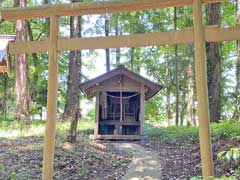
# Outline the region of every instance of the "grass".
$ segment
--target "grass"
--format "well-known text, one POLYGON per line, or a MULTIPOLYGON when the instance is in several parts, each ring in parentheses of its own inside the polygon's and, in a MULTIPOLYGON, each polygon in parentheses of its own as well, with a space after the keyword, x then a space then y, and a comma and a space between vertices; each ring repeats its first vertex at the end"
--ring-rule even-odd
MULTIPOLYGON (((186 142, 191 143, 195 143, 199 141, 198 129, 197 127, 185 126, 180 126, 162 127, 154 124, 150 122, 149 122, 145 124, 145 134, 152 139, 158 139, 165 142, 180 143, 186 142)), ((211 123, 211 135, 212 139, 220 139, 227 138, 236 139, 240 139, 240 123, 238 122, 230 121, 224 120, 226 121, 222 121, 219 123, 211 123)))
MULTIPOLYGON (((39 136, 39 137, 44 135, 45 125, 45 121, 33 120, 32 125, 28 127, 24 127, 22 126, 17 122, 13 120, 9 120, 7 121, 0 121, 0 139, 2 138, 15 139, 21 137, 35 136, 39 136)), ((90 133, 93 129, 94 125, 94 121, 80 120, 78 124, 78 131, 82 134, 90 134, 90 133)), ((59 134, 67 134, 70 126, 70 122, 57 122, 56 127, 56 133, 59 134)))
MULTIPOLYGON (((180 126, 162 127, 155 123, 148 121, 145 125, 145 135, 152 139, 156 139, 160 140, 164 142, 181 143, 187 142, 188 143, 195 143, 199 141, 198 128, 189 126, 180 126)), ((0 138, 7 138, 14 139, 19 137, 34 136, 43 136, 45 128, 45 121, 34 120, 31 126, 27 128, 22 128, 17 122, 11 119, 7 121, 3 121, 0 117, 0 138)), ((240 122, 228 121, 226 120, 219 123, 211 123, 211 135, 213 139, 230 138, 240 140, 240 122)), ((79 120, 78 127, 78 132, 82 135, 88 135, 92 133, 94 128, 94 121, 84 120, 79 120)), ((58 121, 56 125, 56 134, 67 134, 70 126, 70 122, 60 122, 58 121)))

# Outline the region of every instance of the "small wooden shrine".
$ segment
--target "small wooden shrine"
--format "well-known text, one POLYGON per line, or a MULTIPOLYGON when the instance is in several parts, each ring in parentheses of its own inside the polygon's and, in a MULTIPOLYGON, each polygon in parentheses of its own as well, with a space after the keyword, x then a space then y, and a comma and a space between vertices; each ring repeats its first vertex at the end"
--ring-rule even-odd
POLYGON ((8 44, 9 42, 14 40, 15 36, 7 35, 0 35, 0 75, 1 73, 5 74, 3 73, 8 73, 9 75, 10 71, 10 58, 8 52, 8 44))
POLYGON ((80 85, 80 88, 82 91, 88 98, 92 98, 96 96, 95 119, 95 124, 94 135, 90 135, 92 139, 121 139, 125 140, 129 139, 134 140, 141 139, 143 135, 144 113, 144 102, 154 96, 161 88, 161 86, 127 69, 121 64, 119 67, 100 76, 99 76, 80 85))

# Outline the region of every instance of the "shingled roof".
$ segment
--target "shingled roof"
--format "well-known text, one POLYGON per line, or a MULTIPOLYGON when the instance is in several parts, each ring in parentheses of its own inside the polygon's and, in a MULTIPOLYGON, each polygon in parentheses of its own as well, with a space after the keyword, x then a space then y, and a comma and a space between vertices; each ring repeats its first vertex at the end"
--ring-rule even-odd
MULTIPOLYGON (((148 88, 148 92, 145 93, 145 99, 147 100, 154 96, 154 95, 162 89, 162 86, 144 77, 129 70, 122 65, 121 65, 117 68, 101 75, 93 79, 87 81, 81 84, 80 83, 80 88, 83 93, 89 98, 93 97, 92 96, 92 91, 91 93, 87 90, 92 89, 94 89, 94 86, 101 83, 101 82, 112 79, 114 77, 119 75, 123 75, 129 78, 138 83, 143 84, 148 88)), ((95 97, 95 94, 94 95, 95 97)))

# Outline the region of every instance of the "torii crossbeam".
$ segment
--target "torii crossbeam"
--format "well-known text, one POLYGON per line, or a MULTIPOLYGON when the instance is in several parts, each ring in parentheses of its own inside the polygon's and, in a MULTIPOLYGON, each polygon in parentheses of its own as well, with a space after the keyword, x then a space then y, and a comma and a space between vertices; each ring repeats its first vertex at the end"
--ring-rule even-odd
POLYGON ((45 136, 42 180, 48 180, 52 179, 53 171, 53 164, 55 137, 56 115, 57 93, 57 73, 58 69, 57 52, 64 50, 75 50, 124 47, 134 47, 155 45, 178 44, 194 43, 195 49, 195 64, 197 91, 199 126, 200 145, 202 166, 202 171, 204 179, 214 175, 210 133, 209 109, 207 83, 206 57, 205 42, 212 42, 225 41, 240 40, 240 27, 230 28, 208 27, 204 27, 202 19, 202 3, 211 3, 222 2, 222 0, 121 0, 116 1, 83 3, 78 3, 55 5, 49 5, 24 8, 9 8, 0 10, 0 19, 7 21, 13 21, 21 19, 44 18, 50 18, 50 34, 49 39, 29 42, 16 42, 10 43, 9 48, 10 53, 14 54, 18 53, 49 52, 49 61, 48 68, 49 72, 48 87, 47 110, 47 121, 46 125, 45 136), (186 29, 182 31, 163 32, 129 35, 127 36, 87 38, 58 38, 58 22, 60 16, 76 16, 90 14, 97 14, 116 13, 136 11, 151 9, 171 7, 177 7, 180 6, 192 6, 193 10, 193 21, 194 25, 193 29, 186 29))

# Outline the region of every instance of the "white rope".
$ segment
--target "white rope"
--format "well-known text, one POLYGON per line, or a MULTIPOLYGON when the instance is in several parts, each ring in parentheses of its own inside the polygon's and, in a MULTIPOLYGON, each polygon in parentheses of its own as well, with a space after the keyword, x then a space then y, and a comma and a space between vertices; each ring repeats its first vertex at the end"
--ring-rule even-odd
MULTIPOLYGON (((121 98, 125 99, 128 99, 136 96, 140 94, 141 93, 135 93, 135 94, 128 96, 124 96, 121 98)), ((110 95, 108 93, 104 92, 103 92, 105 95, 110 97, 119 99, 122 97, 118 96, 110 95)))

